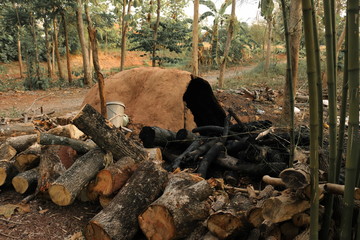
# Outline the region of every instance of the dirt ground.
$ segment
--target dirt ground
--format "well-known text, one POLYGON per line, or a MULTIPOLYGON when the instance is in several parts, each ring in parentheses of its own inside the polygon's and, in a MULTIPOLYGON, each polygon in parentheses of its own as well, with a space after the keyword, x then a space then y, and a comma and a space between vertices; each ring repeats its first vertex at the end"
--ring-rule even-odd
MULTIPOLYGON (((81 232, 84 228, 89 220, 101 210, 101 208, 98 203, 86 203, 76 200, 75 203, 67 207, 60 207, 51 202, 47 197, 39 196, 25 206, 17 206, 10 218, 3 217, 2 212, 5 210, 13 209, 11 205, 5 204, 19 204, 25 196, 18 194, 12 188, 0 187, 0 239, 25 239, 29 240, 48 239, 81 239, 81 232)), ((85 95, 89 89, 87 88, 75 88, 59 89, 61 88, 48 91, 16 91, 0 92, 0 114, 14 115, 18 115, 25 112, 35 114, 40 113, 41 108, 44 113, 55 111, 54 116, 62 116, 69 113, 78 111, 85 95)), ((227 91, 215 91, 216 96, 225 109, 230 107, 234 109, 242 121, 270 120, 278 124, 280 117, 280 113, 279 106, 276 102, 267 100, 253 101, 241 92, 227 91)), ((114 58, 109 58, 109 63, 101 63, 111 68, 115 62, 118 63, 118 59, 115 55, 114 58)), ((133 59, 134 65, 143 64, 143 59, 133 59)))

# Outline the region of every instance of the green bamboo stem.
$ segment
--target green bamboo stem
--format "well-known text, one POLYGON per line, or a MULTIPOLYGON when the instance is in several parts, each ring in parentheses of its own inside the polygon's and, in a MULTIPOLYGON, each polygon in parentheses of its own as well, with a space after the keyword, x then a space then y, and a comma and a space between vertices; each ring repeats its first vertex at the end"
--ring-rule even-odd
POLYGON ((290 52, 290 34, 288 28, 287 21, 288 23, 286 12, 286 7, 285 0, 281 0, 283 19, 284 23, 285 35, 286 45, 287 65, 286 76, 288 80, 289 85, 287 86, 289 89, 290 121, 290 147, 289 166, 291 167, 293 166, 294 158, 295 144, 294 123, 294 97, 292 67, 290 52))
POLYGON ((345 177, 345 189, 343 202, 344 204, 341 226, 340 239, 345 240, 352 239, 352 222, 354 203, 354 197, 353 199, 354 190, 358 168, 358 150, 360 142, 359 139, 359 8, 359 0, 348 0, 347 12, 348 26, 348 49, 352 49, 348 53, 348 69, 349 97, 349 110, 348 133, 347 152, 346 156, 345 177))
POLYGON ((318 99, 317 76, 316 54, 314 53, 315 45, 315 30, 316 26, 313 20, 313 5, 311 0, 302 0, 304 24, 304 29, 306 52, 308 82, 309 91, 310 113, 310 171, 311 203, 310 213, 311 217, 310 224, 310 239, 318 239, 319 203, 318 174, 318 169, 319 165, 318 161, 319 143, 319 130, 318 99))
MULTIPOLYGON (((325 29, 326 47, 326 61, 327 69, 326 73, 327 75, 328 95, 329 105, 328 109, 329 113, 328 119, 329 127, 329 163, 328 178, 328 182, 332 183, 336 183, 336 143, 337 137, 336 133, 337 117, 336 81, 336 76, 334 67, 335 51, 335 44, 333 36, 333 28, 335 27, 333 24, 333 18, 331 6, 333 0, 330 1, 324 1, 325 29)), ((325 198, 325 210, 323 220, 321 235, 321 239, 328 240, 328 234, 331 223, 332 211, 334 199, 334 196, 328 193, 325 198)))
POLYGON ((347 109, 348 86, 348 70, 347 72, 348 64, 348 50, 347 46, 348 40, 347 27, 347 23, 348 21, 346 20, 345 38, 345 42, 344 47, 345 45, 344 54, 344 70, 343 74, 342 95, 341 100, 340 117, 340 121, 338 135, 337 155, 336 158, 336 173, 335 175, 338 183, 339 176, 341 167, 342 157, 344 149, 345 124, 347 109))
POLYGON ((313 50, 315 51, 315 55, 316 73, 317 96, 318 112, 319 130, 318 139, 319 137, 318 143, 321 148, 323 145, 323 115, 322 88, 322 81, 320 71, 321 73, 320 52, 318 36, 318 26, 315 7, 314 0, 311 0, 312 8, 312 15, 311 15, 314 26, 313 29, 314 33, 314 46, 313 50))

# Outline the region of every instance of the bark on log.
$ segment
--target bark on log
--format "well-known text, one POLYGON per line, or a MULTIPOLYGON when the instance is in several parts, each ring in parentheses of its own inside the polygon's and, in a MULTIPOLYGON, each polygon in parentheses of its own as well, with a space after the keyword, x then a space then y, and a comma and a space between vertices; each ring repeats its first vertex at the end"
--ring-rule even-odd
POLYGON ((167 180, 168 173, 165 171, 158 165, 150 161, 144 161, 134 173, 128 181, 128 182, 118 193, 108 206, 100 212, 92 219, 90 221, 86 228, 85 239, 120 239, 124 240, 133 238, 139 229, 137 218, 142 211, 160 195, 167 180))
POLYGON ((15 157, 17 153, 16 149, 11 146, 10 144, 5 142, 6 143, 1 144, 0 147, 0 161, 9 161, 14 157, 15 157))
POLYGON ((32 190, 35 190, 38 180, 40 176, 39 173, 38 168, 34 168, 27 171, 20 173, 13 178, 12 180, 12 184, 16 192, 23 194, 32 190))
POLYGON ((84 133, 78 129, 75 125, 71 124, 68 124, 64 126, 58 126, 47 131, 48 134, 50 134, 58 136, 66 137, 74 139, 79 139, 83 137, 84 137, 84 133))
POLYGON ((216 236, 221 239, 234 238, 240 235, 245 236, 250 229, 250 225, 247 220, 246 216, 246 212, 253 204, 248 197, 241 193, 238 193, 233 197, 228 205, 224 210, 221 210, 213 214, 208 218, 207 225, 208 229, 216 236))
POLYGON ((273 186, 280 186, 285 187, 285 183, 283 182, 281 178, 270 177, 269 175, 264 175, 262 179, 262 181, 273 186))
MULTIPOLYGON (((24 134, 29 134, 27 135, 34 134, 36 131, 32 123, 9 123, 11 124, 1 125, 0 126, 0 131, 1 133, 0 140, 5 140, 10 137, 19 135, 24 134)), ((27 148, 25 146, 25 148, 23 150, 27 148)))
POLYGON ((14 165, 18 170, 20 173, 38 166, 40 161, 41 149, 41 145, 37 144, 39 143, 35 143, 28 148, 20 153, 15 157, 15 161, 14 165))
POLYGON ((162 147, 163 147, 167 146, 169 141, 172 141, 176 139, 176 133, 169 130, 163 129, 158 127, 154 127, 144 126, 140 132, 139 136, 142 141, 145 148, 162 147))
POLYGON ((17 152, 21 152, 25 150, 36 142, 37 138, 37 134, 33 134, 29 135, 26 135, 13 137, 7 138, 6 142, 11 145, 11 146, 17 150, 17 152))
POLYGON ((103 167, 104 157, 104 153, 99 149, 94 149, 77 159, 73 165, 50 186, 49 190, 49 194, 52 201, 56 204, 60 206, 65 206, 69 205, 74 201, 76 197, 91 179, 95 177, 96 173, 103 167))
MULTIPOLYGON (((346 186, 338 184, 330 183, 326 183, 324 186, 324 190, 329 193, 340 195, 344 195, 345 187, 346 186)), ((360 188, 355 188, 354 191, 354 199, 356 200, 360 200, 360 188)))
POLYGON ((38 143, 42 145, 60 145, 69 146, 73 148, 76 151, 81 154, 83 154, 96 147, 96 143, 85 142, 80 140, 74 139, 67 137, 61 136, 57 136, 52 134, 46 133, 41 133, 39 132, 37 140, 38 143))
POLYGON ((14 166, 13 161, 4 161, 0 160, 0 186, 6 185, 10 183, 12 178, 18 173, 17 169, 14 166))
POLYGON ((92 137, 92 139, 100 148, 113 154, 115 160, 121 159, 123 157, 128 156, 132 158, 137 162, 147 159, 147 155, 145 151, 138 145, 132 140, 127 138, 121 131, 121 129, 113 128, 111 123, 107 121, 104 117, 91 106, 87 103, 81 110, 78 114, 73 120, 74 124, 87 135, 92 137))
POLYGON ((302 188, 310 184, 310 173, 309 166, 306 164, 300 163, 294 165, 294 168, 289 168, 282 171, 279 176, 285 184, 287 188, 295 189, 302 188))
POLYGON ((101 195, 109 196, 118 190, 125 185, 127 181, 131 176, 138 166, 132 158, 128 157, 124 157, 115 163, 102 170, 97 173, 95 183, 93 190, 101 195))
POLYGON ((37 191, 41 191, 43 192, 47 191, 51 184, 60 176, 65 172, 68 167, 72 164, 74 160, 74 156, 67 154, 63 154, 63 152, 68 150, 69 147, 57 145, 51 145, 42 147, 42 153, 40 157, 39 171, 40 177, 38 183, 37 191))
POLYGON ((162 196, 154 202, 138 217, 139 223, 141 229, 148 239, 160 240, 171 239, 176 239, 185 237, 191 233, 197 225, 200 222, 206 219, 209 215, 210 205, 208 202, 208 197, 212 194, 213 190, 209 183, 204 180, 199 181, 199 177, 194 177, 190 174, 183 173, 173 174, 162 196))

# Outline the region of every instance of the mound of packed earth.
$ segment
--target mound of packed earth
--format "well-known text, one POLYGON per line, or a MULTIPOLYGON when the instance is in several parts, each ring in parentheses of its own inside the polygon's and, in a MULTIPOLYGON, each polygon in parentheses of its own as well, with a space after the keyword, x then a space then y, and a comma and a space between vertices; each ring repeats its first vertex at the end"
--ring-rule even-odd
MULTIPOLYGON (((130 118, 132 123, 150 126, 155 126, 176 131, 184 127, 184 122, 186 118, 186 128, 191 129, 196 126, 209 125, 223 125, 225 114, 214 96, 211 88, 208 82, 200 78, 192 76, 189 72, 173 69, 151 68, 142 67, 144 68, 136 68, 120 72, 105 79, 105 94, 106 102, 121 102, 125 104, 125 112, 130 118)), ((98 91, 98 86, 96 83, 89 91, 86 95, 82 105, 89 104, 100 112, 100 103, 98 91)))

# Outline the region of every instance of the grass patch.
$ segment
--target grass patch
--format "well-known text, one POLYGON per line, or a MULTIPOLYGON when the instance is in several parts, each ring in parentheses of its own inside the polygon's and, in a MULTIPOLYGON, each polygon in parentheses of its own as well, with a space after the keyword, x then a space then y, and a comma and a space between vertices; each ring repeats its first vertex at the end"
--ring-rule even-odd
POLYGON ((17 118, 22 116, 21 113, 23 112, 15 107, 13 107, 10 109, 4 110, 0 112, 0 117, 9 118, 17 118))

